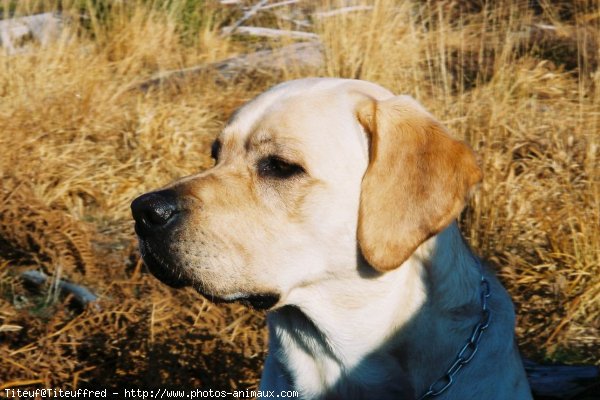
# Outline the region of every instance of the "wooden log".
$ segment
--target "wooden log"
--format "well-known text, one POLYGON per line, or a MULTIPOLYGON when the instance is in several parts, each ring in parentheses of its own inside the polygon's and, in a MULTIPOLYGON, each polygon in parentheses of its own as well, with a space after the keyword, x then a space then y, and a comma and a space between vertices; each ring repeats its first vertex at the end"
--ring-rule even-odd
MULTIPOLYGON (((318 39, 318 35, 314 33, 300 31, 288 30, 250 26, 243 26, 236 29, 235 33, 239 35, 244 35, 260 37, 277 38, 281 38, 283 37, 295 39, 318 39)), ((230 27, 227 27, 222 30, 225 32, 231 29, 230 27)))
POLYGON ((227 59, 219 62, 166 72, 134 86, 134 88, 145 91, 152 87, 164 84, 177 84, 186 79, 211 71, 216 71, 223 79, 231 79, 245 72, 256 70, 270 71, 283 70, 294 68, 317 68, 324 63, 324 59, 322 45, 318 42, 312 41, 293 44, 276 49, 264 50, 227 59))
POLYGON ((335 16, 340 15, 346 14, 359 11, 369 11, 373 9, 373 6, 361 5, 355 6, 349 6, 331 10, 316 12, 313 15, 314 18, 319 19, 323 19, 335 16))

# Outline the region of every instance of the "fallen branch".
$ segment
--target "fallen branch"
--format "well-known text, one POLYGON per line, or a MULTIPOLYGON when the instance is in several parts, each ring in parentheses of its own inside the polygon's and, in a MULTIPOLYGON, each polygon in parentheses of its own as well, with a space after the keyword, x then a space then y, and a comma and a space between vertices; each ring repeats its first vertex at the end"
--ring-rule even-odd
POLYGON ((341 15, 353 12, 362 11, 369 11, 373 9, 373 6, 360 5, 358 6, 350 6, 332 10, 317 12, 313 13, 313 17, 317 19, 323 19, 338 15, 341 15))
MULTIPOLYGON (((73 295, 77 302, 84 306, 90 303, 96 302, 98 300, 98 296, 93 293, 85 287, 59 279, 57 285, 58 289, 73 295)), ((34 270, 28 270, 20 274, 21 278, 28 282, 29 282, 38 286, 45 284, 50 279, 47 275, 40 271, 34 270)))
MULTIPOLYGON (((296 39, 318 39, 318 35, 314 33, 299 31, 287 30, 250 26, 246 26, 242 27, 237 27, 236 34, 246 35, 253 36, 261 37, 278 38, 284 37, 296 39)), ((228 27, 223 30, 229 32, 230 28, 228 27)))
POLYGON ((299 0, 286 0, 268 5, 265 6, 261 8, 261 11, 267 10, 282 6, 295 4, 299 3, 299 0))
POLYGON ((217 62, 163 73, 158 76, 134 86, 137 89, 145 91, 152 87, 164 84, 177 83, 182 80, 188 79, 206 72, 215 71, 224 79, 230 79, 244 72, 255 70, 284 70, 292 68, 317 68, 324 63, 323 50, 320 43, 312 41, 293 44, 276 49, 264 50, 231 58, 217 62))

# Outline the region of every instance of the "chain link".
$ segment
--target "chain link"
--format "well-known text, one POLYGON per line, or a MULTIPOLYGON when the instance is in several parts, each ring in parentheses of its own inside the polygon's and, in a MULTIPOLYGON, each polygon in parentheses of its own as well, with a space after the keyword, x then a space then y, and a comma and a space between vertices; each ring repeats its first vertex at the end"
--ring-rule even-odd
POLYGON ((479 343, 484 332, 489 326, 491 319, 491 314, 488 305, 488 300, 491 294, 490 285, 483 275, 482 268, 479 260, 476 257, 475 259, 481 273, 480 288, 481 314, 480 319, 474 327, 471 335, 465 344, 458 353, 453 363, 444 374, 430 385, 428 389, 418 400, 422 400, 430 397, 434 397, 439 395, 446 391, 454 382, 455 375, 467 364, 471 361, 477 352, 479 343))

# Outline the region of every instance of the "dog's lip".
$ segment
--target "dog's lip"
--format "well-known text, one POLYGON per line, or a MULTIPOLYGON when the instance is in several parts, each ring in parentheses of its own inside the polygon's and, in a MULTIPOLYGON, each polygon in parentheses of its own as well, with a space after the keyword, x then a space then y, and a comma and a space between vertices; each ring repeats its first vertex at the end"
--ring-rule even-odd
POLYGON ((200 287, 196 287, 196 290, 211 301, 215 303, 235 303, 235 302, 247 305, 257 310, 270 310, 280 302, 280 295, 273 293, 250 293, 236 292, 224 295, 212 295, 208 294, 200 287))
POLYGON ((179 274, 177 277, 173 267, 163 262, 161 257, 157 256, 152 250, 149 244, 143 239, 139 238, 139 247, 144 263, 155 277, 162 282, 174 288, 182 288, 191 284, 179 274))
POLYGON ((201 282, 193 282, 186 279, 180 274, 176 275, 176 268, 163 261, 163 258, 155 254, 150 245, 143 238, 138 238, 140 250, 144 263, 155 277, 162 282, 174 288, 180 288, 190 286, 194 287, 196 291, 214 303, 232 303, 236 302, 247 305, 257 310, 270 310, 280 302, 280 295, 272 292, 258 293, 253 293, 235 292, 223 295, 216 295, 205 289, 201 282))

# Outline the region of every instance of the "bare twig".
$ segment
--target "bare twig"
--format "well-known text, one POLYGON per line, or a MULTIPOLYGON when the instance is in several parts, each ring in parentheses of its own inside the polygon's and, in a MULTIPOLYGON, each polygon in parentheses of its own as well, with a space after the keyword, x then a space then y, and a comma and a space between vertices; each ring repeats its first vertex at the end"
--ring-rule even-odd
POLYGON ((0 333, 3 332, 14 332, 19 331, 24 327, 16 325, 2 324, 4 325, 0 325, 0 333))

